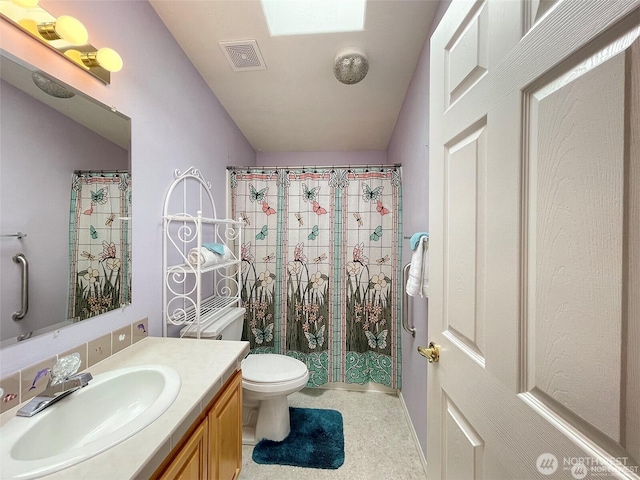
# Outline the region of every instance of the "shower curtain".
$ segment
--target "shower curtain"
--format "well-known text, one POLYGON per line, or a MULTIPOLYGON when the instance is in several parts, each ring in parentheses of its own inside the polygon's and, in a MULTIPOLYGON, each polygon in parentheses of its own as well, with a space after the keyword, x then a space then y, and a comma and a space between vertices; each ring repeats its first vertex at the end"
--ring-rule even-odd
POLYGON ((365 383, 374 382, 393 388, 401 388, 400 322, 401 318, 401 176, 399 166, 378 167, 248 168, 229 167, 232 217, 243 219, 245 228, 242 247, 242 302, 246 309, 243 339, 250 342, 252 353, 281 353, 299 359, 307 365, 310 373, 309 386, 318 386, 328 382, 365 383))
POLYGON ((69 235, 70 275, 69 288, 69 320, 78 321, 112 310, 129 303, 131 298, 130 279, 130 240, 129 219, 131 215, 131 178, 128 172, 111 172, 75 171, 72 180, 69 235))

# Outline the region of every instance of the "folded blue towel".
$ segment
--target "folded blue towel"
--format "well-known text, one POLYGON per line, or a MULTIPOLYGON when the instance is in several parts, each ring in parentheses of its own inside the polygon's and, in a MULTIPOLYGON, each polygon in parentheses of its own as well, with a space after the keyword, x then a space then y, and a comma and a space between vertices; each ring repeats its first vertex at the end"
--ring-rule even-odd
POLYGON ((210 251, 217 254, 224 255, 225 253, 224 245, 219 243, 203 243, 201 247, 205 248, 210 251))
POLYGON ((425 236, 428 238, 429 237, 429 233, 425 232, 420 232, 413 234, 410 239, 410 247, 412 251, 415 251, 421 238, 425 236))

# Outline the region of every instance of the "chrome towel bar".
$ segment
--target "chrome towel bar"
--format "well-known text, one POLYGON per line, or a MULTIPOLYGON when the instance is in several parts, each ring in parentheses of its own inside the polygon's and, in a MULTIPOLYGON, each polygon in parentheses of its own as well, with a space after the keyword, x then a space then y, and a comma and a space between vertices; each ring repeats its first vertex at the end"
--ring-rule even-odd
POLYGON ((21 320, 27 314, 28 310, 28 301, 29 297, 28 292, 28 287, 29 283, 28 278, 28 262, 24 254, 19 253, 13 256, 13 262, 22 264, 22 307, 20 311, 13 313, 12 318, 14 320, 21 320))

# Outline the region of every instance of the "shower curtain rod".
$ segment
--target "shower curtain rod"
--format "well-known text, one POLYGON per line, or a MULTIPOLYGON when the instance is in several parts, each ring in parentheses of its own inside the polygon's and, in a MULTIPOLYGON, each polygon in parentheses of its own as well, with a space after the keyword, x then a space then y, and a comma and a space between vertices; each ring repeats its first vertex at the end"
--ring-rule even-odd
POLYGON ((129 170, 75 170, 74 173, 79 175, 83 174, 92 173, 102 173, 100 174, 109 173, 129 173, 129 170))
POLYGON ((377 169, 394 167, 396 168, 401 167, 401 164, 379 164, 375 165, 367 164, 357 164, 353 165, 314 165, 292 166, 227 166, 226 170, 251 170, 253 169, 267 171, 265 170, 286 169, 303 169, 301 170, 317 169, 354 168, 377 169))

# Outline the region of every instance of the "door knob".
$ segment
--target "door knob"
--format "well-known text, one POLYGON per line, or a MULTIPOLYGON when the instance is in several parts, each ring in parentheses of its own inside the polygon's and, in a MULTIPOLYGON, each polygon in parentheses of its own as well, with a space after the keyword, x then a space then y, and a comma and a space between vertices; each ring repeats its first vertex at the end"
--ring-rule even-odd
POLYGON ((430 342, 428 348, 422 346, 418 346, 417 349, 420 355, 424 356, 428 359, 429 363, 435 363, 439 362, 440 346, 434 343, 435 342, 430 342))

